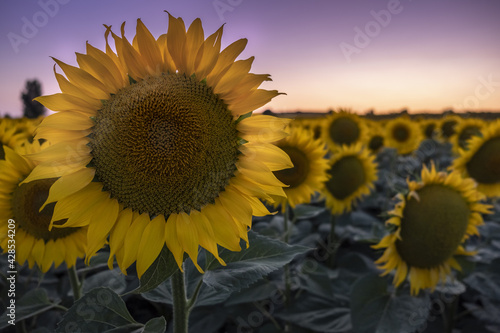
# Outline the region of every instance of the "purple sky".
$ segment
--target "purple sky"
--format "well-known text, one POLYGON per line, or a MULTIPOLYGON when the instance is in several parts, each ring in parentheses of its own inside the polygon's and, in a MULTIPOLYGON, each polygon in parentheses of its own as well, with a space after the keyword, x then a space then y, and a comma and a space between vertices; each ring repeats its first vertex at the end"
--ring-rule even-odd
POLYGON ((127 36, 130 41, 135 33, 136 19, 140 17, 156 38, 166 31, 167 16, 163 9, 183 18, 188 26, 197 16, 202 19, 206 36, 226 22, 222 44, 226 45, 239 38, 246 37, 250 41, 241 58, 256 57, 251 72, 272 74, 273 81, 262 85, 267 89, 276 89, 288 95, 278 97, 264 107, 279 111, 309 110, 320 111, 342 107, 363 113, 371 108, 380 113, 405 108, 413 112, 425 110, 440 112, 445 109, 464 110, 500 110, 500 0, 360 0, 356 1, 310 0, 184 0, 174 1, 90 0, 86 1, 68 0, 1 0, 0 8, 0 115, 7 113, 18 117, 21 113, 20 95, 26 79, 38 78, 42 83, 44 95, 60 92, 53 74, 52 56, 76 66, 75 52, 84 52, 86 41, 99 48, 104 48, 104 24, 111 24, 117 32, 121 23, 127 21, 127 36))

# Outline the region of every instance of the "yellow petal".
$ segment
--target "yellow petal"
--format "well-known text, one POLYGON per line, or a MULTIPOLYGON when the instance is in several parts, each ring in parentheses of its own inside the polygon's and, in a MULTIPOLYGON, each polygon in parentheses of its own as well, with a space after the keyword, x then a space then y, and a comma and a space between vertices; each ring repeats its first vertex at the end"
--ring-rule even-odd
POLYGON ((102 106, 100 100, 92 99, 83 100, 83 99, 68 94, 60 93, 55 93, 57 94, 41 96, 34 99, 39 102, 49 109, 56 111, 67 111, 76 110, 82 112, 91 116, 95 116, 97 111, 102 106))
POLYGON ((138 48, 141 55, 144 61, 148 67, 148 71, 151 75, 159 73, 161 69, 162 55, 154 37, 150 32, 145 26, 140 19, 137 20, 136 35, 138 48))
POLYGON ((27 178, 23 180, 24 181, 20 183, 25 183, 36 180, 40 179, 51 178, 57 178, 77 171, 85 167, 89 163, 92 158, 91 156, 86 158, 82 158, 79 162, 72 164, 64 164, 56 161, 52 162, 48 162, 37 165, 32 171, 27 178))
POLYGON ((250 57, 249 59, 237 61, 231 65, 228 71, 222 76, 220 80, 214 88, 214 93, 221 95, 221 98, 224 98, 224 94, 231 90, 236 85, 247 75, 250 70, 252 64, 254 60, 254 57, 250 57))
POLYGON ((179 217, 176 213, 170 215, 165 225, 165 240, 166 244, 170 251, 173 255, 181 271, 183 271, 182 265, 183 263, 183 257, 184 251, 179 242, 177 235, 177 220, 179 217))
POLYGON ((115 255, 119 249, 121 249, 128 230, 132 222, 133 214, 132 210, 128 207, 127 209, 121 210, 118 217, 116 222, 110 234, 109 241, 110 253, 108 261, 108 265, 109 269, 113 269, 113 255, 115 255))
POLYGON ((91 182, 94 177, 95 173, 95 169, 84 168, 77 171, 72 174, 67 175, 60 178, 51 186, 48 197, 44 204, 41 206, 40 211, 44 208, 46 204, 57 201, 74 193, 80 190, 86 186, 91 182))
POLYGON ((275 142, 283 138, 287 135, 286 128, 291 120, 287 119, 264 115, 253 115, 238 122, 237 128, 240 133, 240 137, 251 142, 275 142))
POLYGON ((59 66, 64 72, 69 81, 74 85, 79 88, 86 92, 89 97, 99 100, 108 98, 109 94, 105 86, 97 79, 85 71, 80 68, 74 66, 68 65, 61 61, 55 58, 52 58, 59 66))
POLYGON ((205 79, 207 75, 211 72, 215 65, 217 61, 219 54, 221 45, 221 41, 223 26, 221 26, 216 32, 208 37, 199 48, 197 56, 196 55, 195 66, 196 74, 198 79, 201 80, 205 79))
POLYGON ((232 251, 241 251, 240 243, 239 232, 232 218, 222 206, 218 197, 215 201, 215 204, 209 204, 202 208, 201 213, 205 215, 209 221, 212 227, 216 241, 219 245, 232 251))
MULTIPOLYGON (((107 38, 109 31, 107 30, 105 34, 106 40, 106 53, 94 47, 88 43, 86 44, 87 48, 86 47, 87 54, 95 59, 99 63, 103 65, 109 72, 113 78, 112 86, 115 89, 112 89, 116 91, 127 84, 126 75, 123 70, 122 71, 118 65, 118 59, 114 59, 117 57, 111 50, 108 43, 107 38)), ((101 75, 105 75, 96 68, 96 71, 99 71, 101 75)))
POLYGON ((158 256, 165 243, 164 239, 165 225, 165 220, 163 215, 159 215, 148 223, 143 232, 137 255, 137 262, 136 267, 139 279, 156 259, 158 256))
POLYGON ((213 69, 207 77, 207 82, 210 86, 214 87, 218 83, 222 76, 229 68, 241 52, 243 51, 247 44, 248 40, 246 39, 241 39, 234 42, 227 47, 222 51, 218 57, 217 62, 213 69))
POLYGON ((198 51, 202 44, 204 40, 204 32, 202 27, 201 20, 198 18, 193 21, 188 30, 186 34, 185 48, 186 66, 186 75, 192 75, 195 70, 195 62, 198 51))
POLYGON ((119 210, 119 205, 117 200, 109 197, 109 193, 105 192, 101 192, 99 195, 100 198, 93 208, 94 212, 91 223, 89 223, 88 236, 89 234, 86 255, 87 256, 86 260, 87 264, 90 259, 98 250, 102 248, 106 241, 108 235, 111 229, 114 225, 118 216, 119 210))
POLYGON ((246 226, 251 227, 252 217, 252 208, 246 199, 244 195, 241 195, 237 192, 227 186, 226 190, 219 195, 220 200, 223 206, 232 217, 237 221, 246 226))
POLYGON ((272 90, 256 89, 253 93, 246 98, 233 104, 229 105, 229 109, 234 116, 239 116, 245 114, 254 110, 268 103, 273 98, 281 94, 276 90, 272 90))
POLYGON ((121 268, 125 270, 136 260, 142 236, 145 228, 150 222, 149 216, 146 212, 138 216, 134 212, 134 219, 128 230, 127 234, 125 238, 123 246, 124 250, 124 254, 122 262, 118 262, 121 268))
POLYGON ((183 249, 189 256, 196 267, 201 274, 203 271, 197 262, 199 242, 197 227, 191 218, 184 212, 182 212, 177 215, 179 216, 176 222, 177 232, 177 236, 180 244, 183 249))
POLYGON ((166 36, 168 51, 172 58, 176 66, 180 73, 186 73, 185 56, 184 52, 186 40, 186 32, 184 23, 181 18, 174 18, 169 12, 168 14, 169 18, 167 36, 166 36))
POLYGON ((70 111, 65 111, 63 112, 59 112, 48 116, 44 118, 38 127, 49 127, 68 130, 69 128, 76 131, 81 130, 86 130, 94 126, 94 123, 91 118, 87 115, 78 112, 70 111))
POLYGON ((239 147, 239 149, 245 156, 249 161, 255 160, 259 161, 263 163, 272 171, 280 170, 294 167, 288 154, 279 148, 275 145, 267 143, 247 143, 239 147))

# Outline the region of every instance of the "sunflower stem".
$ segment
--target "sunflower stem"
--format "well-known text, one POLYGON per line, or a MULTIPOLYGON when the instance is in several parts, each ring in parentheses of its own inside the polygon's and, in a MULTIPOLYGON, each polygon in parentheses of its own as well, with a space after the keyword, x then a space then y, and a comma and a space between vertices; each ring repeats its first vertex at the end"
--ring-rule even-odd
POLYGON ((196 287, 192 297, 189 299, 187 301, 186 308, 187 306, 188 315, 188 317, 191 310, 194 306, 195 304, 203 283, 203 278, 200 278, 200 279, 196 287))
MULTIPOLYGON (((289 305, 291 301, 291 290, 290 273, 290 269, 289 264, 285 264, 284 269, 285 294, 285 305, 289 305)), ((288 226, 289 214, 289 208, 290 210, 288 203, 285 203, 284 216, 284 239, 285 243, 289 244, 289 230, 288 226)))
POLYGON ((78 299, 80 299, 82 295, 81 290, 82 285, 81 284, 78 277, 75 264, 72 267, 68 269, 68 274, 73 293, 75 303, 78 299))
POLYGON ((447 333, 452 333, 453 331, 455 320, 455 315, 458 303, 458 296, 453 296, 453 300, 449 303, 445 302, 445 307, 443 312, 443 316, 444 332, 447 333))
POLYGON ((189 311, 187 307, 186 290, 185 291, 184 273, 179 270, 172 275, 171 282, 172 287, 173 307, 173 317, 174 333, 188 333, 188 323, 189 311))
POLYGON ((332 214, 331 213, 330 222, 330 231, 327 248, 328 256, 327 263, 328 267, 333 268, 334 268, 336 252, 337 252, 339 246, 337 237, 335 231, 337 216, 338 215, 332 214))

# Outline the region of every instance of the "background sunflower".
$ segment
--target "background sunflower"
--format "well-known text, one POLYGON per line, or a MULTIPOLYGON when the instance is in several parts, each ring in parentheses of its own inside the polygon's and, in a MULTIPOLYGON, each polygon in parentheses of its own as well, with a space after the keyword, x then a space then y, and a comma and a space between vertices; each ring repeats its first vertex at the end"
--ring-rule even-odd
POLYGON ((374 187, 374 183, 377 179, 377 165, 375 162, 375 157, 369 153, 368 149, 360 144, 349 146, 344 146, 333 153, 329 163, 329 168, 326 174, 331 178, 324 183, 324 187, 322 191, 326 198, 326 204, 333 214, 338 214, 351 211, 353 204, 363 196, 369 194, 374 187))
POLYGON ((450 174, 436 171, 433 163, 430 171, 425 165, 422 170, 420 182, 408 181, 409 192, 406 196, 398 194, 399 202, 393 210, 388 213, 391 217, 385 223, 397 227, 392 233, 386 236, 372 248, 379 249, 385 249, 383 254, 376 262, 383 271, 383 276, 396 270, 393 282, 395 286, 399 286, 405 279, 408 273, 411 287, 411 294, 416 295, 422 289, 430 288, 433 290, 440 281, 444 282, 451 273, 451 268, 462 269, 454 257, 458 255, 471 255, 475 252, 466 251, 463 246, 463 242, 473 235, 479 235, 477 227, 484 223, 481 214, 489 214, 491 206, 478 203, 485 197, 476 191, 474 181, 469 178, 463 179, 457 171, 450 174))
POLYGON ((54 204, 46 206, 40 212, 39 210, 48 195, 49 187, 54 183, 55 179, 38 180, 20 185, 20 182, 28 176, 36 164, 28 158, 21 155, 38 153, 42 148, 38 141, 31 143, 25 142, 22 146, 18 146, 15 151, 4 145, 5 159, 0 161, 0 218, 0 246, 4 253, 10 249, 9 245, 14 244, 16 250, 16 259, 22 266, 26 261, 31 269, 36 263, 42 272, 47 272, 51 266, 57 267, 63 263, 70 267, 75 265, 76 259, 84 256, 86 245, 86 228, 79 227, 62 229, 56 227, 62 222, 58 220, 50 231, 49 227, 53 212, 54 204), (8 237, 8 222, 11 218, 16 223, 15 238, 8 237))
POLYGON ((271 196, 275 200, 273 204, 276 208, 279 204, 284 212, 288 203, 293 209, 296 205, 310 202, 312 194, 320 190, 324 182, 328 179, 326 173, 328 166, 328 161, 325 156, 327 153, 325 146, 322 141, 313 139, 313 132, 299 127, 292 127, 290 135, 275 144, 285 152, 286 152, 292 161, 293 167, 286 169, 273 172, 279 180, 288 186, 283 189, 287 197, 277 197, 271 196))

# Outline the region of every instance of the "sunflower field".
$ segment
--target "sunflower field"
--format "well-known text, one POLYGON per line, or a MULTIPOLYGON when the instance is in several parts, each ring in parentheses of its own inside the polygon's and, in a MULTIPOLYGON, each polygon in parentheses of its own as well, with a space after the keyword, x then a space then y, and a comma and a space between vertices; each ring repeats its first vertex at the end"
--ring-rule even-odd
POLYGON ((236 332, 455 333, 500 332, 500 122, 494 114, 481 118, 468 114, 364 116, 342 109, 323 114, 296 114, 290 119, 279 114, 252 112, 282 93, 258 87, 271 76, 249 72, 254 58, 236 60, 247 44, 243 38, 221 50, 222 27, 206 38, 199 18, 186 29, 184 21, 169 14, 168 32, 155 38, 139 19, 132 41, 106 26, 104 51, 87 44, 85 54, 76 53, 77 67, 55 59, 55 74, 61 93, 36 98, 55 114, 35 119, 0 118, 0 245, 1 303, 0 332, 78 332, 139 333, 236 332))

